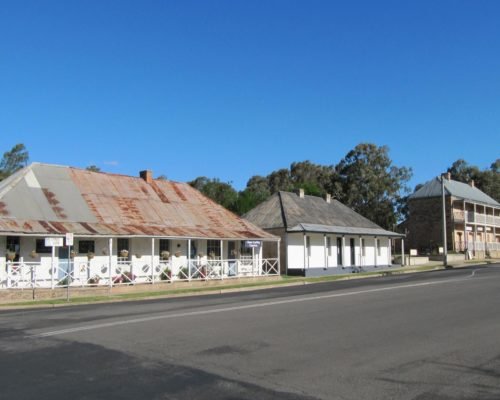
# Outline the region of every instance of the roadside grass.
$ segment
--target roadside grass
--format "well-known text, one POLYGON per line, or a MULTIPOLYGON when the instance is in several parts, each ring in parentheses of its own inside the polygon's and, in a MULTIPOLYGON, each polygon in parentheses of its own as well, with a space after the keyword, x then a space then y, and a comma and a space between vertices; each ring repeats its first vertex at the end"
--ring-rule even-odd
POLYGON ((0 308, 17 307, 36 307, 78 304, 87 304, 108 302, 142 300, 164 297, 170 297, 200 294, 211 294, 257 288, 261 288, 291 285, 310 284, 325 282, 394 275, 406 273, 432 271, 430 270, 444 269, 443 265, 437 265, 430 265, 410 267, 401 267, 388 270, 375 271, 307 278, 303 277, 283 276, 280 280, 211 286, 191 288, 186 288, 166 289, 155 291, 149 291, 129 293, 121 293, 105 295, 93 296, 70 297, 69 301, 64 298, 54 299, 35 300, 0 304, 0 308))

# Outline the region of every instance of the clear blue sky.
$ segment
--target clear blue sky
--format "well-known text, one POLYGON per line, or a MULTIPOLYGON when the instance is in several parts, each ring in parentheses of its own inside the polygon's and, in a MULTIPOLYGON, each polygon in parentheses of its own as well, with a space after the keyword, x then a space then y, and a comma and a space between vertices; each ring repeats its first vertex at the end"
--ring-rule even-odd
POLYGON ((31 160, 80 167, 96 164, 105 171, 136 175, 140 169, 150 169, 171 179, 185 182, 199 176, 217 177, 241 190, 252 175, 262 175, 305 159, 325 165, 335 164, 356 144, 366 141, 388 146, 395 165, 413 167, 412 185, 429 180, 460 157, 484 169, 500 156, 500 1, 256 1, 123 1, 14 1, 2 0, 0 10, 0 120, 1 154, 20 141, 28 147, 31 160))

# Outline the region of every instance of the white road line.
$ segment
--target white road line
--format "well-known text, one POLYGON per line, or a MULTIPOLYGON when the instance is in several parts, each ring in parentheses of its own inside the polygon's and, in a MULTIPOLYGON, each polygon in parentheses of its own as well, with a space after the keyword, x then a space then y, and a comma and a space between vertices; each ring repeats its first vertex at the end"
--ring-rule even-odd
POLYGON ((457 278, 434 281, 377 288, 324 295, 283 300, 221 308, 180 313, 161 315, 123 320, 116 321, 105 323, 93 324, 58 330, 44 332, 26 336, 26 338, 40 338, 56 336, 65 334, 99 329, 152 321, 159 320, 193 316, 205 315, 249 309, 268 307, 279 305, 306 302, 313 301, 364 294, 388 291, 400 289, 436 285, 455 282, 465 281, 475 277, 475 269, 471 274, 463 278, 457 278))

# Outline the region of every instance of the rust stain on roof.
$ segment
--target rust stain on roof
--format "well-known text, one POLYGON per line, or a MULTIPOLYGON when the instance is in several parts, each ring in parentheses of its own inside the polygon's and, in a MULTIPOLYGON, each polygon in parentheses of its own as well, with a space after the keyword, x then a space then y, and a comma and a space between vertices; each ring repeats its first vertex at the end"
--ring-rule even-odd
POLYGON ((94 234, 98 234, 98 231, 97 231, 91 227, 88 223, 82 222, 81 221, 80 225, 89 232, 94 234))
MULTIPOLYGON (((277 239, 274 236, 249 223, 215 203, 187 184, 165 180, 157 180, 148 185, 142 178, 115 174, 99 173, 66 167, 43 165, 43 175, 48 176, 51 172, 50 168, 56 168, 58 176, 62 176, 61 167, 66 170, 70 181, 64 183, 72 185, 72 196, 57 198, 56 193, 60 193, 59 180, 52 180, 43 189, 45 206, 53 210, 57 221, 47 220, 43 213, 36 214, 31 220, 13 217, 6 218, 8 202, 0 202, 0 232, 10 232, 48 234, 62 234, 69 232, 81 235, 92 235, 153 236, 186 238, 190 237, 219 239, 228 238, 250 238, 277 239), (65 204, 78 195, 85 206, 85 210, 73 211, 73 205, 65 204)), ((37 176, 37 167, 43 164, 34 164, 30 167, 37 176)))
POLYGON ((52 227, 48 222, 44 221, 38 221, 40 225, 44 228, 45 228, 46 232, 49 233, 55 234, 60 233, 52 227))
POLYGON ((179 187, 177 183, 173 182, 172 181, 172 186, 174 190, 181 200, 186 201, 187 201, 187 199, 186 197, 179 187))
POLYGON ((0 202, 0 215, 6 216, 10 214, 9 213, 6 208, 6 204, 4 202, 0 202))
POLYGON ((151 184, 151 186, 154 191, 158 196, 163 203, 170 203, 169 199, 168 198, 165 194, 160 188, 158 184, 154 181, 151 184))
POLYGON ((57 216, 62 219, 66 219, 68 215, 64 214, 64 209, 58 205, 60 204, 60 203, 53 192, 46 188, 42 188, 42 190, 49 204, 56 215, 57 216))

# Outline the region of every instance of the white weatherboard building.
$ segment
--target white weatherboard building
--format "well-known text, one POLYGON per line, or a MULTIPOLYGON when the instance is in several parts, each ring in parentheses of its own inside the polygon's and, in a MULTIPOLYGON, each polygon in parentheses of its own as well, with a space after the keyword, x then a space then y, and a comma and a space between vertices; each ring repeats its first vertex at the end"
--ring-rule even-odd
POLYGON ((329 196, 325 199, 318 197, 305 195, 302 189, 298 194, 287 192, 279 192, 249 212, 244 217, 266 231, 282 238, 280 255, 282 272, 292 275, 317 276, 373 270, 378 268, 391 266, 391 240, 402 239, 403 235, 385 230, 329 196))
POLYGON ((181 281, 279 275, 279 239, 221 207, 187 184, 163 180, 153 180, 151 171, 142 171, 139 177, 94 172, 70 167, 34 163, 0 182, 0 288, 21 288, 75 286, 93 286, 181 281), (73 237, 71 247, 66 246, 66 236, 73 237), (272 258, 263 258, 263 252, 275 254, 272 258))

